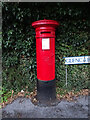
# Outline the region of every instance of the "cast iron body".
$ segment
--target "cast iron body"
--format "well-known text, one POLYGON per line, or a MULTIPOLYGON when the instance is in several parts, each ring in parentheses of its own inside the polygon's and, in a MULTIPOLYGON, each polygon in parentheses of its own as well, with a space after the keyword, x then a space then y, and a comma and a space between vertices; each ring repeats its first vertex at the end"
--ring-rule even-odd
POLYGON ((56 21, 52 20, 48 20, 44 19, 45 20, 41 20, 33 22, 32 25, 35 29, 36 35, 36 49, 37 71, 37 80, 38 78, 37 85, 37 98, 40 102, 44 103, 46 101, 55 100, 56 96, 55 83, 55 31, 56 27, 60 24, 56 21))

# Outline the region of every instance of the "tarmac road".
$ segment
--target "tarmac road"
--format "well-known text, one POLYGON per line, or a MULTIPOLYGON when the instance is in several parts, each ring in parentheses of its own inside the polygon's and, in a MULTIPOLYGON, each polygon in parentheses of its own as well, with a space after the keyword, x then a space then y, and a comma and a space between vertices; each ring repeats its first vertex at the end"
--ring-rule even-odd
POLYGON ((12 102, 13 103, 7 105, 6 107, 2 109, 2 114, 3 112, 2 117, 5 118, 88 118, 88 96, 81 96, 75 101, 77 102, 69 102, 65 100, 60 101, 60 102, 58 105, 54 106, 46 107, 42 107, 31 104, 33 103, 29 100, 31 99, 25 98, 18 98, 12 102))

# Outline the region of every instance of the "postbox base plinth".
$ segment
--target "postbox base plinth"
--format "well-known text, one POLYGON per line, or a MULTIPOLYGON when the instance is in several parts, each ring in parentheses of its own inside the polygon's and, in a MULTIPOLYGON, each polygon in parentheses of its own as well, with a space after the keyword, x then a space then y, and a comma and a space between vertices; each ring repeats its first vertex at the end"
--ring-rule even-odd
POLYGON ((57 104, 56 93, 56 81, 54 80, 49 81, 45 81, 37 80, 37 96, 38 104, 40 105, 47 106, 56 105, 57 104))

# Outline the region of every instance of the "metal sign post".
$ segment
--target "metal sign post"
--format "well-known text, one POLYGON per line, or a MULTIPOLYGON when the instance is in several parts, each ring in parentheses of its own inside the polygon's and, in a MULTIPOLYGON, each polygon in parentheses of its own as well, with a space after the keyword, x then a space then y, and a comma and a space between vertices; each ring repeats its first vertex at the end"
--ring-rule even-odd
POLYGON ((67 64, 66 66, 66 88, 67 86, 67 64))

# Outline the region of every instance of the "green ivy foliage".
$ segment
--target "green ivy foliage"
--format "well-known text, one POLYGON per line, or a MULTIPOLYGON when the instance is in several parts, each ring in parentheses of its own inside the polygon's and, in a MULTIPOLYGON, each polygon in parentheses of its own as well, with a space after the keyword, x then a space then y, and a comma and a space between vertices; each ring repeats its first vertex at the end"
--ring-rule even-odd
MULTIPOLYGON (((65 66, 63 61, 63 57, 72 56, 79 56, 88 55, 89 53, 90 33, 89 35, 90 25, 90 14, 89 16, 90 10, 89 3, 37 3, 39 2, 33 3, 18 3, 20 2, 6 3, 4 2, 2 5, 2 34, 3 42, 2 40, 3 62, 3 85, 7 90, 13 89, 17 91, 22 90, 20 89, 25 89, 25 86, 28 86, 29 90, 31 90, 34 88, 36 79, 36 47, 35 36, 35 32, 34 28, 31 27, 32 22, 39 20, 46 19, 57 20, 60 24, 56 31, 55 56, 56 54, 56 74, 57 86, 61 87, 65 86, 65 66)), ((88 70, 89 66, 87 65, 75 65, 73 66, 68 66, 68 85, 71 89, 75 88, 80 89, 84 88, 88 88, 88 74, 89 76, 88 70)))

